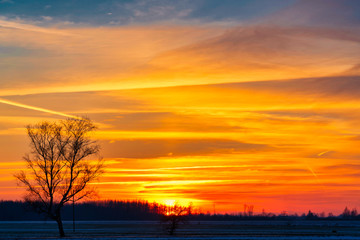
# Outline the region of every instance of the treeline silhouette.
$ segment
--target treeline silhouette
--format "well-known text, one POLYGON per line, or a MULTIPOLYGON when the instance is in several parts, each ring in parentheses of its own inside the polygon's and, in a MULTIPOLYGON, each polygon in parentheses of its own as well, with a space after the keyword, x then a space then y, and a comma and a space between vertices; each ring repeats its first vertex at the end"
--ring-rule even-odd
MULTIPOLYGON (((108 221, 131 220, 160 220, 169 207, 165 205, 141 200, 129 201, 122 201, 110 200, 108 201, 86 202, 75 204, 75 217, 77 221, 108 221)), ((211 214, 210 212, 204 213, 193 208, 188 211, 187 216, 187 220, 194 221, 202 221, 211 220, 215 221, 258 220, 360 220, 360 216, 356 209, 350 209, 346 207, 341 215, 337 215, 321 213, 317 214, 310 211, 305 214, 287 214, 285 211, 278 215, 271 213, 263 212, 255 215, 252 210, 241 212, 234 214, 211 214)), ((0 201, 0 221, 41 221, 48 220, 45 216, 34 212, 27 203, 20 201, 0 201)), ((73 212, 73 208, 72 204, 66 204, 62 211, 63 220, 72 220, 73 212)))

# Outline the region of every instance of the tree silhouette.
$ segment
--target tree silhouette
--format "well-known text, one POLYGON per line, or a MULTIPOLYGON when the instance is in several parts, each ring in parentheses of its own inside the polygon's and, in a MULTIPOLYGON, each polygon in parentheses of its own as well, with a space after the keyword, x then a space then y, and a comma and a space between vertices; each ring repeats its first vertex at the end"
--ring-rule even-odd
POLYGON ((180 204, 176 203, 172 206, 166 206, 161 210, 162 217, 161 221, 163 225, 164 229, 169 235, 173 235, 178 228, 180 223, 185 223, 186 221, 186 216, 192 215, 191 214, 193 207, 192 203, 187 207, 179 205, 180 204))
POLYGON ((88 183, 98 178, 103 171, 103 163, 101 159, 93 161, 88 160, 88 157, 99 153, 99 145, 94 141, 90 139, 90 135, 96 128, 92 121, 86 118, 80 118, 78 119, 69 119, 58 122, 43 122, 33 125, 27 125, 27 133, 30 140, 30 154, 25 155, 24 158, 27 163, 27 170, 19 172, 15 176, 18 180, 20 185, 25 186, 27 193, 25 199, 35 210, 46 215, 57 222, 60 236, 64 238, 65 234, 63 228, 61 216, 61 210, 65 203, 73 199, 77 201, 86 197, 89 197, 95 193, 95 189, 88 186, 88 183))

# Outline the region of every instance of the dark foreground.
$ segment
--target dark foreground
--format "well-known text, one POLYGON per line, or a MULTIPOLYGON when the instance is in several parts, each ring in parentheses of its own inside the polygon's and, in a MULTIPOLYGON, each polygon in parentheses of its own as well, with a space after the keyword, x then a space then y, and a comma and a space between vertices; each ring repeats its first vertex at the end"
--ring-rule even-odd
MULTIPOLYGON (((190 222, 180 227, 174 236, 168 236, 163 232, 161 224, 155 221, 107 221, 99 222, 84 221, 76 223, 76 233, 72 232, 72 222, 63 222, 67 236, 65 239, 138 239, 147 239, 145 240, 157 239, 243 239, 255 240, 264 239, 294 240, 311 239, 342 239, 346 240, 353 239, 360 239, 360 221, 220 221, 212 221, 190 222)), ((0 222, 0 239, 57 239, 57 228, 56 223, 52 222, 38 221, 40 222, 28 221, 26 222, 0 222)))

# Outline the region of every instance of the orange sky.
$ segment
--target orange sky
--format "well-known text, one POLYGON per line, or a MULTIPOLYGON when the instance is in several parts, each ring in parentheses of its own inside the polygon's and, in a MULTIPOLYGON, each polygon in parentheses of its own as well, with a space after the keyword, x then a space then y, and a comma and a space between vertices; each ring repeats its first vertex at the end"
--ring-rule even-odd
MULTIPOLYGON (((360 34, 357 26, 309 26, 305 24, 283 25, 278 23, 278 14, 252 24, 215 22, 202 23, 194 22, 137 24, 121 26, 44 25, 19 19, 0 18, 0 49, 12 49, 0 55, 0 199, 21 199, 24 190, 17 186, 12 174, 25 166, 22 157, 29 149, 24 126, 44 120, 57 120, 72 116, 88 116, 100 127, 95 136, 102 148, 101 154, 106 161, 106 172, 97 183, 100 199, 144 199, 163 203, 175 200, 185 204, 191 202, 203 210, 226 212, 243 211, 243 204, 254 205, 255 211, 288 212, 324 211, 338 213, 345 207, 360 207, 360 124, 360 74, 358 57, 360 53, 360 34)), ((294 10, 289 8, 284 16, 294 10)))

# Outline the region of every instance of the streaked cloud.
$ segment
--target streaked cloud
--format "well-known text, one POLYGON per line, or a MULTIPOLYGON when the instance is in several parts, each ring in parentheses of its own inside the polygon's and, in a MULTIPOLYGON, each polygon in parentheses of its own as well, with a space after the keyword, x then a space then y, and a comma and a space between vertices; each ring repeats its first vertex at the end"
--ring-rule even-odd
POLYGON ((271 16, 266 20, 270 21, 272 24, 283 25, 301 25, 329 27, 333 27, 337 26, 342 28, 351 26, 352 27, 357 27, 360 22, 359 17, 359 13, 360 5, 358 1, 348 0, 336 1, 338 0, 326 0, 326 4, 321 0, 299 0, 292 5, 279 11, 278 13, 271 16))
MULTIPOLYGON (((1 17, 0 20, 0 27, 5 28, 22 30, 31 32, 47 34, 64 35, 68 35, 67 33, 60 30, 53 29, 49 29, 44 27, 40 27, 32 24, 28 24, 21 22, 23 21, 18 21, 8 20, 7 18, 1 17)), ((49 17, 44 17, 47 18, 49 21, 49 17)))
POLYGON ((228 153, 251 152, 255 152, 264 151, 271 147, 260 144, 256 144, 246 143, 224 139, 164 139, 151 139, 145 140, 141 139, 131 140, 119 140, 110 142, 110 144, 102 143, 103 150, 112 154, 106 156, 111 157, 121 156, 125 158, 149 158, 173 156, 176 157, 180 156, 205 155, 212 155, 228 153), (137 150, 141 148, 141 152, 137 150))

